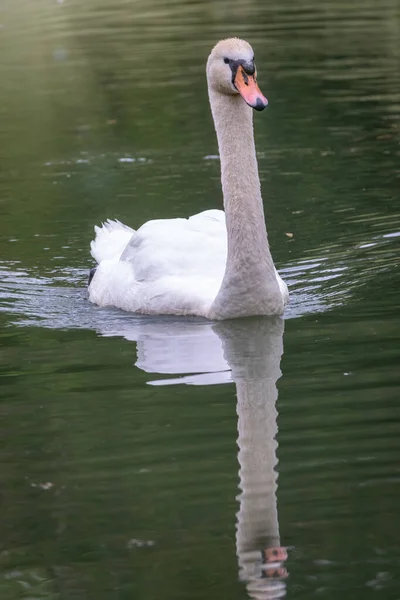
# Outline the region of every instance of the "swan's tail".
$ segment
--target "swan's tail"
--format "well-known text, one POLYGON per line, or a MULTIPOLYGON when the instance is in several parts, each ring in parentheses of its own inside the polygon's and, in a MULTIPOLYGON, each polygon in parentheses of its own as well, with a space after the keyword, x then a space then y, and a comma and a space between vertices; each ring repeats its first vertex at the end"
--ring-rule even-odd
POLYGON ((100 227, 94 226, 96 237, 91 243, 91 254, 95 260, 99 263, 104 260, 118 259, 135 232, 134 230, 118 221, 108 220, 100 227))

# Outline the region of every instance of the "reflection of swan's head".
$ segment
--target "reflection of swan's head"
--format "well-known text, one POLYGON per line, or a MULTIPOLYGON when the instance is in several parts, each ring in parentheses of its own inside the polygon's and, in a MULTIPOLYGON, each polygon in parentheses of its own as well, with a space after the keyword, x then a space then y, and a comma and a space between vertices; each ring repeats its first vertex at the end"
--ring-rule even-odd
POLYGON ((217 43, 209 56, 207 63, 207 73, 208 85, 210 90, 225 95, 236 95, 239 93, 248 105, 257 110, 262 110, 267 106, 268 102, 261 92, 256 81, 256 70, 254 60, 254 53, 252 48, 248 42, 237 38, 230 38, 217 43))

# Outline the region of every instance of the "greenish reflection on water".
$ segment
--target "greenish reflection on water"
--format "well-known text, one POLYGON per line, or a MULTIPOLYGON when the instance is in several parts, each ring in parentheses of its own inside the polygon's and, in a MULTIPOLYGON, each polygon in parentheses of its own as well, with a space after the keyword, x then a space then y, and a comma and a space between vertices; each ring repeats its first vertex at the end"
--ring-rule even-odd
POLYGON ((1 370, 3 447, 0 591, 4 599, 27 598, 271 598, 286 590, 287 598, 398 598, 400 448, 398 390, 399 334, 398 283, 400 95, 400 13, 397 0, 344 2, 186 1, 105 1, 5 0, 0 8, 0 149, 2 352, 1 370), (214 41, 229 34, 247 38, 255 47, 260 83, 271 101, 269 109, 255 118, 257 145, 273 256, 290 287, 292 299, 284 326, 265 321, 213 326, 197 321, 143 320, 111 310, 100 310, 86 303, 85 289, 93 224, 112 216, 135 226, 150 218, 188 215, 221 204, 216 143, 207 101, 203 64, 214 41), (261 549, 279 543, 288 547, 287 580, 262 578, 261 549))

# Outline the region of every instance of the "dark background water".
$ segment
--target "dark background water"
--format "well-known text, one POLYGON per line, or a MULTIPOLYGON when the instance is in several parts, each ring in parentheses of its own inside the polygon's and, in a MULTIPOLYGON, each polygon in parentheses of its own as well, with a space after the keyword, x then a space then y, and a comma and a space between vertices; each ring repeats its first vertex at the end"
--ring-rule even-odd
MULTIPOLYGON (((238 427, 243 397, 259 398, 272 422, 258 438, 256 424, 247 425, 254 453, 266 457, 245 490, 258 504, 254 514, 266 519, 275 502, 274 485, 262 476, 274 467, 280 473, 276 492, 281 545, 288 547, 286 590, 288 598, 400 599, 400 521, 398 516, 400 473, 399 339, 400 121, 400 8, 398 0, 339 2, 242 0, 208 1, 4 0, 0 6, 0 143, 2 411, 3 448, 0 545, 2 599, 17 598, 245 598, 252 593, 239 576, 237 537, 243 531, 238 513, 245 505, 245 493, 239 496, 238 427), (150 218, 183 216, 221 205, 217 149, 208 103, 203 65, 215 41, 233 34, 249 39, 255 50, 259 82, 271 105, 255 119, 257 147, 273 257, 291 290, 279 370, 282 332, 245 325, 237 330, 217 329, 198 321, 148 320, 88 305, 85 290, 93 225, 111 216, 136 227, 150 218), (257 385, 268 380, 271 385, 261 393, 257 385)), ((253 594, 255 598, 277 597, 277 588, 253 594)), ((254 539, 255 552, 264 544, 254 539)))

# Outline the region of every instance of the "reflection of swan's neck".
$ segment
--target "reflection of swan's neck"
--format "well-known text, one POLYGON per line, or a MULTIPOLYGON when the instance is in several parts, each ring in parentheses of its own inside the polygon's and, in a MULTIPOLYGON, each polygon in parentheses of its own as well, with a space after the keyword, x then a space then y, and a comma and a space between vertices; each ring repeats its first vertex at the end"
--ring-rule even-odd
POLYGON ((240 503, 240 509, 238 515, 237 538, 237 547, 239 556, 246 562, 247 549, 252 550, 279 545, 279 530, 276 499, 277 475, 275 468, 277 463, 276 452, 277 414, 275 403, 277 395, 275 383, 271 378, 252 382, 237 382, 238 444, 239 448, 238 457, 240 468, 239 472, 241 493, 239 497, 240 503))
POLYGON ((237 387, 238 451, 240 485, 239 510, 237 514, 236 540, 240 579, 245 581, 249 596, 254 599, 263 600, 281 597, 285 592, 285 585, 281 578, 285 576, 282 562, 286 558, 284 549, 280 549, 280 541, 276 494, 277 490, 276 455, 277 416, 276 401, 278 396, 276 382, 281 375, 280 362, 283 349, 283 320, 276 317, 235 321, 235 326, 222 323, 215 326, 223 342, 224 355, 232 370, 232 377, 237 387))
POLYGON ((275 405, 277 395, 276 378, 270 377, 252 381, 240 380, 236 382, 237 389, 238 437, 237 443, 239 448, 238 457, 240 468, 239 472, 241 493, 239 497, 240 505, 237 515, 237 524, 236 541, 240 579, 246 582, 247 589, 250 597, 255 599, 278 598, 284 593, 285 587, 284 583, 278 579, 268 579, 264 551, 270 548, 279 548, 280 542, 276 493, 277 489, 276 456, 277 411, 275 405))
POLYGON ((226 269, 221 288, 212 307, 212 316, 219 318, 226 318, 252 314, 283 313, 283 300, 280 292, 268 243, 255 148, 252 116, 252 109, 246 105, 239 95, 224 95, 209 89, 210 100, 218 141, 221 164, 221 174, 228 239, 228 251, 226 269))

